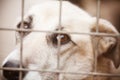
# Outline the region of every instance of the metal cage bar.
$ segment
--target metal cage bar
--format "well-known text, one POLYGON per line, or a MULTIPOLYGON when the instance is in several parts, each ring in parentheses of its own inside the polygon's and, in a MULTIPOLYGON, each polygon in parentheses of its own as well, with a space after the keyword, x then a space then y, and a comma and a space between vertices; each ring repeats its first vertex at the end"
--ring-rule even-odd
MULTIPOLYGON (((96 7, 96 33, 100 34, 99 33, 99 24, 100 12, 100 0, 97 0, 97 1, 96 5, 97 3, 96 7)), ((95 62, 93 63, 95 63, 94 67, 94 71, 97 72, 97 55, 98 57, 97 53, 98 55, 98 51, 97 49, 96 51, 94 57, 95 58, 95 62)), ((98 45, 96 45, 97 48, 98 49, 98 45)))
MULTIPOLYGON (((102 1, 98 0, 97 0, 97 1, 96 5, 97 3, 96 7, 96 33, 99 33, 99 24, 100 12, 100 5, 101 3, 100 2, 102 1)), ((99 44, 97 42, 97 46, 96 44, 94 48, 97 48, 94 52, 94 72, 97 72, 97 60, 98 62, 97 58, 98 54, 98 49, 99 44)), ((93 80, 96 80, 96 75, 94 75, 93 78, 93 80)))
POLYGON ((38 30, 26 29, 28 30, 24 29, 18 29, 4 28, 0 28, 0 31, 16 31, 14 32, 18 31, 29 32, 33 32, 44 33, 48 33, 46 32, 51 33, 66 33, 70 34, 83 35, 88 35, 101 36, 105 36, 118 37, 116 36, 120 37, 120 34, 115 34, 109 33, 111 34, 105 33, 101 33, 103 32, 98 33, 94 32, 87 33, 81 32, 72 32, 68 31, 70 32, 60 31, 51 31, 47 30, 49 31, 45 30, 38 30))
MULTIPOLYGON (((22 67, 23 65, 22 61, 23 59, 23 34, 24 34, 22 30, 20 40, 20 67, 18 68, 24 68, 22 67)), ((20 25, 22 29, 24 26, 24 12, 25 4, 24 6, 25 1, 23 0, 21 0, 21 25, 20 25)), ((19 71, 19 80, 22 80, 22 71, 19 71)))
POLYGON ((86 72, 67 72, 59 70, 53 70, 55 71, 51 70, 47 70, 37 69, 29 69, 21 68, 23 69, 17 68, 0 68, 0 70, 5 70, 18 71, 31 71, 44 72, 58 73, 68 74, 72 74, 81 75, 88 75, 95 76, 99 76, 103 77, 101 76, 112 77, 120 77, 120 74, 104 73, 96 72, 88 72, 90 73, 86 72))
MULTIPOLYGON (((60 55, 61 43, 60 35, 59 33, 57 40, 58 38, 57 48, 58 46, 57 50, 58 48, 57 55, 57 68, 59 71, 60 67, 60 55)), ((59 23, 58 26, 58 31, 61 31, 62 25, 62 0, 59 0, 59 10, 58 23, 59 23)), ((57 73, 57 80, 59 80, 59 74, 61 73, 57 73)))

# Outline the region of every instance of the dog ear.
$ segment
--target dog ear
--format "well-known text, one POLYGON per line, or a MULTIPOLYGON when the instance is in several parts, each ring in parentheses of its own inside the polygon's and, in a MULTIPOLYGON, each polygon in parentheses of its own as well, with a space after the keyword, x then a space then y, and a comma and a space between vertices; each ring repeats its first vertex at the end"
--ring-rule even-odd
MULTIPOLYGON (((23 23, 22 25, 22 21, 19 21, 17 25, 17 29, 32 29, 32 25, 33 17, 32 16, 28 16, 28 17, 24 19, 23 23)), ((16 35, 17 33, 16 38, 17 36, 17 42, 19 42, 19 39, 22 38, 23 38, 31 32, 29 31, 17 31, 16 35)))
MULTIPOLYGON (((95 36, 96 35, 92 36, 92 41, 96 49, 97 46, 98 57, 100 55, 102 55, 112 60, 115 67, 118 68, 120 64, 120 48, 119 37, 117 36, 103 36, 97 35, 95 36)), ((111 34, 116 35, 114 34, 118 35, 119 34, 112 24, 111 25, 108 21, 101 19, 99 19, 98 30, 99 28, 99 33, 105 34, 103 33, 111 34)), ((93 24, 94 23, 91 28, 91 32, 96 32, 96 19, 94 17, 93 21, 94 20, 93 24)))

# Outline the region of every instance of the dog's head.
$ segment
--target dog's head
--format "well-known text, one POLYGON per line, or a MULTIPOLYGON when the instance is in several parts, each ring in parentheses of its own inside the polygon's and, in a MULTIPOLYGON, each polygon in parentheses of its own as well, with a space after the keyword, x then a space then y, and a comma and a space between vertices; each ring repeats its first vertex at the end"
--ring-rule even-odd
MULTIPOLYGON (((17 25, 17 28, 22 28, 27 29, 38 30, 38 31, 34 32, 30 31, 24 32, 19 31, 18 34, 19 38, 23 38, 22 60, 22 64, 23 68, 32 69, 33 71, 30 71, 23 72, 23 80, 48 80, 48 79, 52 80, 56 80, 57 78, 57 74, 53 73, 45 72, 34 71, 34 70, 57 70, 58 62, 59 64, 59 70, 63 71, 72 72, 89 72, 93 71, 95 48, 99 54, 97 56, 103 55, 108 58, 112 60, 116 67, 118 67, 120 63, 120 58, 119 54, 116 49, 119 46, 117 40, 118 38, 114 36, 110 36, 106 37, 105 34, 104 36, 96 35, 87 35, 87 33, 90 33, 95 32, 96 28, 96 19, 90 16, 85 12, 81 9, 66 1, 63 2, 62 11, 62 16, 61 21, 62 19, 62 25, 60 30, 59 25, 59 2, 55 1, 51 2, 49 2, 41 4, 32 8, 25 17, 23 22, 24 26, 21 26, 22 23, 20 21, 17 25), (56 33, 56 31, 60 31, 59 30, 63 31, 63 33, 56 33), (54 33, 48 32, 47 33, 44 31, 55 31, 54 33), (39 31, 43 30, 43 32, 37 32, 39 31), (82 33, 78 35, 78 32, 82 33), (58 59, 58 54, 59 56, 59 62, 58 59), (60 48, 58 47, 60 44, 60 48), (64 32, 69 32, 67 33, 64 32)), ((20 44, 18 42, 18 44, 14 50, 10 53, 3 63, 3 67, 12 67, 16 68, 20 67, 20 62, 21 62, 20 58, 21 52, 20 44)), ((100 19, 99 25, 99 31, 104 34, 104 33, 112 34, 114 35, 119 33, 115 30, 115 29, 108 21, 100 19)), ((17 71, 10 71, 4 70, 3 73, 4 77, 8 79, 9 80, 18 80, 19 72, 17 71)), ((86 77, 87 76, 64 74, 60 73, 60 80, 66 79, 64 80, 77 79, 82 79, 86 77)))

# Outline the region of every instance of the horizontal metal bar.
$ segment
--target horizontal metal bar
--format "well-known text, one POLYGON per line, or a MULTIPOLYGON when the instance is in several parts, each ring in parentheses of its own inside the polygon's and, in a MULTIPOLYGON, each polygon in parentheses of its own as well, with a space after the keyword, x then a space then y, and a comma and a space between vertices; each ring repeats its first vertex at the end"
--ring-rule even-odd
POLYGON ((107 73, 93 72, 78 72, 80 71, 75 72, 71 72, 58 70, 45 70, 37 69, 33 69, 19 68, 0 68, 0 70, 5 70, 18 71, 31 71, 44 72, 58 73, 65 74, 69 74, 82 75, 86 75, 97 76, 110 77, 120 77, 120 74, 115 74, 107 73))
POLYGON ((120 34, 115 34, 109 33, 111 34, 107 33, 98 33, 94 32, 86 33, 78 32, 74 32, 60 31, 50 31, 44 30, 40 30, 26 29, 15 29, 11 28, 13 29, 7 28, 0 28, 0 31, 17 31, 30 32, 35 32, 48 33, 60 33, 71 34, 75 34, 84 35, 88 35, 101 36, 107 36, 120 37, 120 34))

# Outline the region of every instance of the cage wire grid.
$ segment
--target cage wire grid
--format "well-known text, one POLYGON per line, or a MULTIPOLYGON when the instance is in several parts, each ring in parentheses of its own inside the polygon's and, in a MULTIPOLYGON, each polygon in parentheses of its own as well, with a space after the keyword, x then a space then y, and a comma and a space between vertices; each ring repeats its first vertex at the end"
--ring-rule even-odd
MULTIPOLYGON (((59 68, 60 63, 59 65, 60 56, 59 53, 60 53, 60 49, 61 45, 60 46, 61 42, 60 44, 61 41, 60 34, 67 33, 68 34, 85 35, 89 35, 100 36, 107 36, 105 37, 109 36, 120 37, 120 34, 113 34, 103 33, 99 33, 99 28, 98 23, 99 25, 100 11, 101 1, 99 0, 97 0, 96 7, 97 7, 96 10, 96 19, 97 17, 96 24, 96 32, 88 33, 73 32, 69 32, 61 31, 62 25, 62 4, 63 6, 62 1, 64 0, 59 0, 59 17, 58 15, 59 19, 59 25, 58 23, 59 30, 57 31, 47 31, 39 30, 25 29, 22 28, 20 29, 3 28, 0 28, 0 31, 15 31, 15 32, 19 31, 23 32, 27 32, 31 31, 32 32, 47 33, 57 33, 59 34, 58 37, 58 50, 57 54, 58 52, 57 59, 57 70, 49 70, 35 69, 31 69, 23 68, 22 66, 23 54, 22 56, 23 52, 23 39, 24 38, 20 37, 20 67, 18 68, 13 68, 9 67, 5 68, 6 67, 0 67, 0 70, 8 70, 15 71, 19 71, 19 80, 22 80, 22 72, 25 71, 31 71, 46 72, 57 73, 57 80, 59 80, 59 75, 60 73, 65 74, 70 74, 83 75, 87 75, 94 76, 93 80, 95 80, 96 75, 97 76, 110 77, 120 77, 120 74, 103 73, 97 72, 97 56, 98 50, 96 53, 95 51, 94 60, 95 58, 94 65, 94 71, 92 72, 70 72, 60 71, 59 68)), ((25 0, 21 0, 21 27, 25 26, 24 25, 24 12, 25 4, 25 0)))

